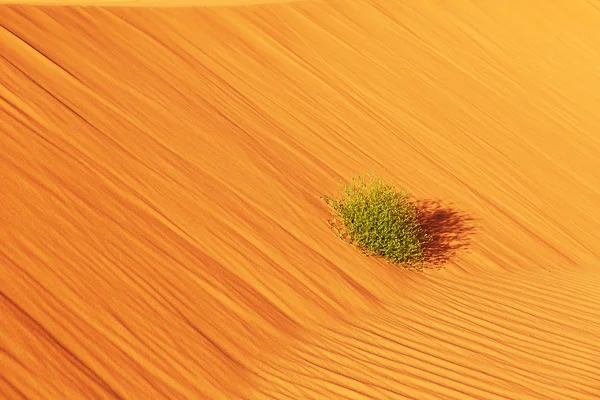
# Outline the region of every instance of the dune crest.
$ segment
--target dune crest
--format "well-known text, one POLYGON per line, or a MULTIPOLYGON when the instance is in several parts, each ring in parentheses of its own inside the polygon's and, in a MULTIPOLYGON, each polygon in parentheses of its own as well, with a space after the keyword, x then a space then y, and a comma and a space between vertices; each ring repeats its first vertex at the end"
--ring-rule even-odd
POLYGON ((0 266, 0 370, 0 398, 222 398, 291 399, 314 398, 381 399, 597 399, 600 394, 600 158, 598 98, 600 49, 600 9, 589 1, 486 3, 365 0, 353 2, 333 0, 234 8, 173 9, 0 6, 0 266), (319 197, 333 193, 342 179, 370 170, 408 189, 420 199, 436 242, 428 251, 436 267, 419 274, 364 256, 338 239, 327 224, 328 210, 319 197))

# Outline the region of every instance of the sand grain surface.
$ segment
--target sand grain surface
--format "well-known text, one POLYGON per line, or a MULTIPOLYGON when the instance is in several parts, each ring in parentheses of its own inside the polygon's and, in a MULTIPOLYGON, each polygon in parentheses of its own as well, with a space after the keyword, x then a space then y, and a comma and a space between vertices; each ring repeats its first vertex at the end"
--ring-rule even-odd
POLYGON ((600 395, 600 84, 600 8, 595 1, 522 2, 326 1, 227 8, 168 9, 0 6, 0 397, 4 398, 435 399, 597 399, 600 395), (365 171, 374 171, 427 201, 427 220, 437 237, 430 252, 440 268, 416 274, 362 255, 338 239, 327 224, 328 210, 318 196, 334 193, 340 180, 365 171))

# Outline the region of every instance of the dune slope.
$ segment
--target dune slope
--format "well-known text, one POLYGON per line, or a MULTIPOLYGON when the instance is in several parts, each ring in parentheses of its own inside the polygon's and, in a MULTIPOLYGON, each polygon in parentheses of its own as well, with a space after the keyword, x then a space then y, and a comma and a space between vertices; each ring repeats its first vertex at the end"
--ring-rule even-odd
POLYGON ((108 398, 397 399, 594 399, 600 397, 600 135, 600 72, 600 9, 594 1, 513 2, 324 1, 231 8, 172 9, 0 6, 0 292, 0 398, 108 398), (319 196, 335 192, 339 180, 371 170, 410 190, 427 204, 427 222, 437 235, 430 254, 438 266, 418 274, 362 255, 338 239, 327 224, 328 211, 319 196))

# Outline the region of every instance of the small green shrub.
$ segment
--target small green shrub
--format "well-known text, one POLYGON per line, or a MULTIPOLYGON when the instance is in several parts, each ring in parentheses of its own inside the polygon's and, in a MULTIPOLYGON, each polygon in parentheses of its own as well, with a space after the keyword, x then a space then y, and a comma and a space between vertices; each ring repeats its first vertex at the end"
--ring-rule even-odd
POLYGON ((418 209, 416 203, 411 200, 407 191, 397 191, 394 186, 384 182, 381 178, 366 176, 358 176, 345 185, 339 198, 324 198, 336 213, 332 224, 339 232, 342 239, 354 245, 367 254, 383 257, 393 263, 415 264, 424 260, 424 253, 423 246, 429 237, 418 222, 418 209))

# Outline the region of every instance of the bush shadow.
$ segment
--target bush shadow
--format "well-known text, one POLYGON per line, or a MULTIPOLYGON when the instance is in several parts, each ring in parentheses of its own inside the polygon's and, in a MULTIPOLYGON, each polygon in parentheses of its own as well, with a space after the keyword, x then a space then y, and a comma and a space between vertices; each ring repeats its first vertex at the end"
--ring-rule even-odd
POLYGON ((418 201, 417 206, 419 213, 419 221, 429 237, 423 247, 425 255, 425 264, 429 266, 439 267, 453 258, 459 250, 462 250, 468 247, 471 241, 471 235, 475 232, 474 219, 469 215, 450 206, 444 205, 440 200, 435 200, 427 199, 418 201))

